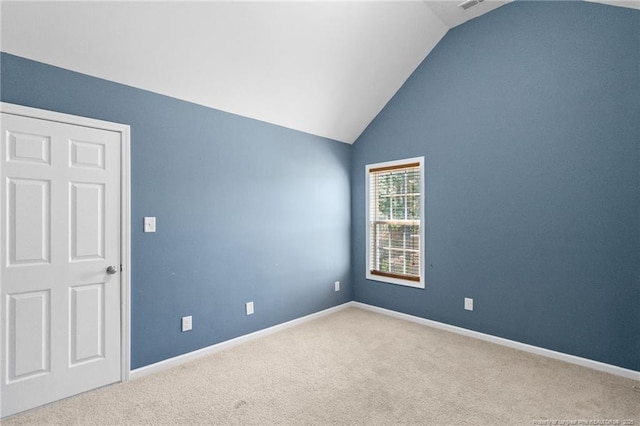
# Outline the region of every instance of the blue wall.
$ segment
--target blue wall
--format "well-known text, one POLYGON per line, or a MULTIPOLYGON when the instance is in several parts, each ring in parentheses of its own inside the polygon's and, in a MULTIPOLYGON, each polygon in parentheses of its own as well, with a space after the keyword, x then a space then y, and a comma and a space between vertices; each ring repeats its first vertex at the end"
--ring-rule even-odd
POLYGON ((0 91, 1 101, 127 124, 131 126, 132 227, 132 368, 136 368, 324 309, 351 300, 349 255, 350 239, 350 146, 337 142, 203 107, 2 53, 0 91), (142 233, 144 216, 156 216, 158 232, 154 234, 142 233), (180 333, 180 317, 193 315, 194 328, 192 332, 180 333), (246 317, 244 311, 246 301, 255 301, 255 315, 246 317), (335 293, 333 282, 341 279, 343 291, 335 293))
POLYGON ((362 302, 640 371, 640 126, 640 11, 580 2, 515 2, 451 30, 352 147, 352 262, 354 299, 362 302), (365 280, 365 216, 364 187, 365 165, 369 163, 425 155, 426 205, 426 290, 407 288, 365 280), (463 297, 474 297, 475 311, 463 311, 463 297))
POLYGON ((132 128, 132 368, 136 368, 351 300, 355 300, 640 371, 640 134, 640 12, 582 2, 515 2, 451 30, 352 147, 336 142, 214 110, 2 53, 0 95, 2 101, 129 124, 132 128), (426 290, 413 289, 365 280, 364 168, 365 164, 424 155, 426 159, 426 290), (142 234, 142 216, 158 216, 158 233, 142 234), (180 316, 194 315, 194 332, 180 333, 180 316), (244 302, 254 300, 257 314, 244 316, 244 302), (475 311, 463 311, 463 297, 474 297, 475 311), (344 291, 333 293, 334 280, 342 280, 344 291))

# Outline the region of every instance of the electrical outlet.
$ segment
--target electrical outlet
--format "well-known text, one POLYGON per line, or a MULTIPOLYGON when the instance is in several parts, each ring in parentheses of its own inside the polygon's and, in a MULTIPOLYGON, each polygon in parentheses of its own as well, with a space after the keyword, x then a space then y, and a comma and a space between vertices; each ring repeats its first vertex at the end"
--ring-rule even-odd
POLYGON ((465 296, 464 301, 464 309, 466 310, 473 311, 473 298, 466 298, 465 296))
POLYGON ((156 232, 156 217, 144 217, 144 231, 145 233, 150 232, 156 232))
POLYGON ((182 332, 184 332, 192 330, 192 316, 184 316, 186 317, 182 317, 182 332))
POLYGON ((340 281, 335 281, 334 286, 335 292, 341 291, 340 290, 340 281))
POLYGON ((254 314, 254 302, 252 301, 246 303, 246 315, 250 315, 254 314))

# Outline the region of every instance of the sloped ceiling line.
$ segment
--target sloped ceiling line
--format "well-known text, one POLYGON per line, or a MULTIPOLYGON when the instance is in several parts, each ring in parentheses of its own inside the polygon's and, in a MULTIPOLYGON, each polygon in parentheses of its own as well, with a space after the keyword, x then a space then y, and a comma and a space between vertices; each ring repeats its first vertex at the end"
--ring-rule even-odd
POLYGON ((163 1, 121 2, 80 1, 72 2, 37 2, 1 1, 1 51, 214 108, 347 143, 353 143, 449 29, 510 2, 487 0, 466 11, 458 7, 459 1, 342 1, 241 2, 223 1, 172 2, 163 1))

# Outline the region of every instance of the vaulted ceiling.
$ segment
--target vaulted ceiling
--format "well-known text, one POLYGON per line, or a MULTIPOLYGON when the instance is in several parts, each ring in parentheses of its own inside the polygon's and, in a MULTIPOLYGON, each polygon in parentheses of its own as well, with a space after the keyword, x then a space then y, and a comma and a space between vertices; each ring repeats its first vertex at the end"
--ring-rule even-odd
MULTIPOLYGON (((48 1, 41 2, 1 1, 0 49, 5 52, 240 115, 348 143, 353 143, 448 30, 511 1, 485 0, 466 10, 458 6, 463 1, 395 1, 204 1, 184 2, 152 1, 126 2, 76 1, 70 2, 48 1)), ((640 0, 613 1, 607 3, 640 8, 640 0)))

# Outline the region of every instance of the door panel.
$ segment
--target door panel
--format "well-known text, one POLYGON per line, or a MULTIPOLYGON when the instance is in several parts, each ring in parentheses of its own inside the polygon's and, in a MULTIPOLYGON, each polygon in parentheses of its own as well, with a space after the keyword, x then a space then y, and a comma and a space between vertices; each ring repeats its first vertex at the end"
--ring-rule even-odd
POLYGON ((104 156, 105 148, 104 144, 81 141, 77 141, 71 140, 71 154, 70 167, 80 167, 104 169, 104 156))
POLYGON ((20 294, 10 295, 8 315, 12 341, 9 346, 10 351, 8 371, 9 375, 8 380, 12 382, 26 379, 49 372, 50 349, 49 340, 49 291, 39 291, 20 294))
POLYGON ((104 220, 105 216, 104 189, 104 184, 99 184, 71 182, 70 185, 70 223, 71 261, 75 261, 104 258, 104 249, 105 225, 104 220))
POLYGON ((105 321, 104 308, 104 283, 71 287, 71 316, 70 314, 71 337, 70 364, 73 366, 89 361, 104 358, 104 349, 105 345, 104 336, 105 321))
POLYGON ((29 264, 49 263, 50 235, 49 231, 50 207, 50 182, 46 180, 36 180, 14 179, 8 178, 9 194, 8 202, 9 216, 10 225, 7 234, 9 238, 9 266, 15 266, 29 264))
POLYGON ((121 135, 116 132, 2 113, 1 176, 3 188, 1 215, 3 252, 1 273, 2 335, 4 349, 0 355, 2 363, 2 417, 121 380, 121 287, 120 272, 121 198, 120 177, 121 135), (117 273, 109 276, 106 271, 109 265, 116 265, 117 273))
POLYGON ((50 138, 46 136, 37 135, 13 132, 9 131, 7 135, 8 147, 8 162, 14 162, 39 163, 50 164, 50 138))

